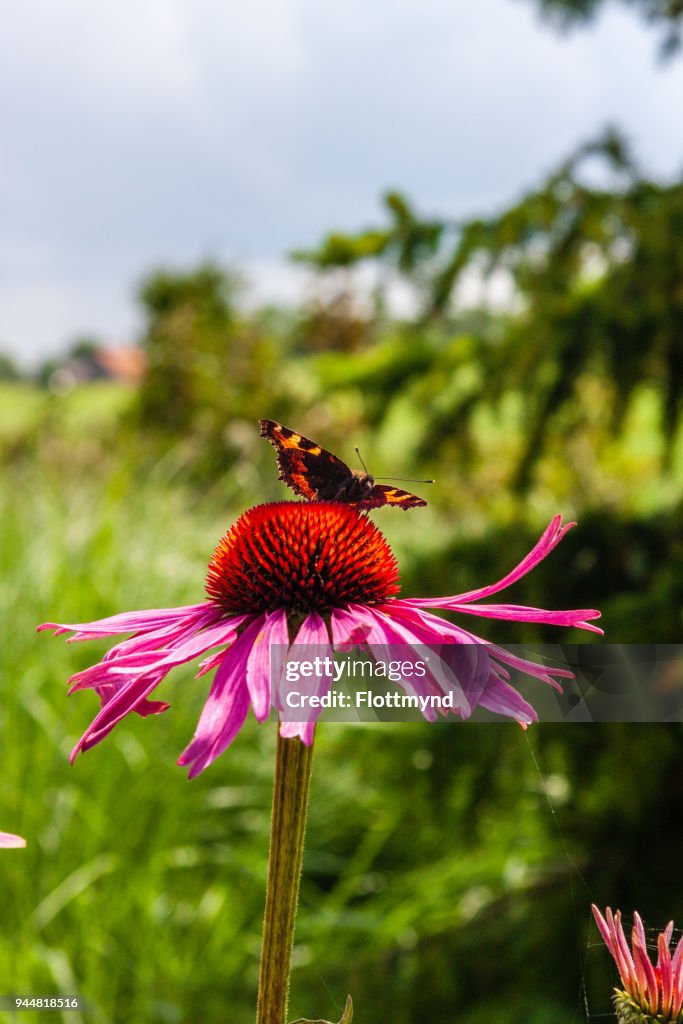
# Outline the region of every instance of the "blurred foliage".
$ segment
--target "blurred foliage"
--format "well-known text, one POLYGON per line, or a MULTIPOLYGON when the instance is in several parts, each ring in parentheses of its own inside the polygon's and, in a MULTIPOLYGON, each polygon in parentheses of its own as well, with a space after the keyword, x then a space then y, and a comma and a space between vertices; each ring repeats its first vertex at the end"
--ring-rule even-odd
MULTIPOLYGON (((623 5, 635 10, 648 23, 663 29, 662 55, 668 57, 679 51, 681 44, 681 26, 683 22, 683 0, 620 0, 623 5)), ((607 6, 606 0, 532 0, 547 18, 565 28, 590 22, 607 6)))
POLYGON ((380 319, 386 311, 387 292, 394 275, 399 275, 419 291, 428 275, 431 262, 438 251, 445 231, 445 224, 439 220, 426 220, 419 216, 405 196, 395 191, 388 191, 382 199, 389 221, 388 227, 367 229, 356 235, 333 232, 327 235, 316 249, 294 251, 291 255, 295 261, 304 263, 321 272, 352 268, 373 260, 382 267, 374 292, 374 310, 376 319, 380 319))
POLYGON ((407 275, 418 273, 423 268, 425 261, 434 255, 439 245, 445 226, 440 220, 426 221, 420 218, 404 196, 396 191, 389 191, 384 196, 383 201, 390 223, 385 229, 369 229, 354 237, 336 232, 327 235, 317 250, 298 250, 292 253, 293 259, 310 265, 319 270, 357 265, 360 261, 382 257, 400 272, 407 275))
MULTIPOLYGON (((603 427, 611 436, 620 432, 637 396, 647 384, 661 397, 661 444, 665 467, 671 466, 683 401, 683 184, 661 184, 641 175, 622 136, 610 130, 581 147, 539 186, 497 217, 465 221, 458 226, 421 220, 410 210, 410 231, 401 234, 389 260, 393 268, 420 284, 417 292, 421 309, 416 326, 402 333, 403 353, 392 361, 393 374, 387 385, 381 376, 374 378, 383 393, 408 389, 426 394, 431 372, 449 349, 456 361, 460 349, 470 377, 467 386, 454 386, 454 364, 442 387, 434 389, 433 409, 425 411, 421 446, 439 455, 455 429, 467 434, 475 409, 501 405, 512 392, 525 393, 522 441, 512 484, 521 489, 529 487, 540 453, 570 432, 603 427), (517 311, 481 319, 470 340, 447 338, 453 293, 465 275, 475 272, 484 280, 497 276, 509 282, 517 311), (426 356, 423 342, 431 325, 439 328, 433 355, 426 356), (601 385, 600 404, 596 409, 591 392, 596 381, 601 385), (421 246, 417 240, 427 237, 431 244, 421 246)), ((307 258, 323 270, 332 266, 335 259, 367 261, 366 238, 383 234, 374 228, 353 236, 330 235, 307 258)), ((361 365, 355 382, 373 388, 361 365)), ((378 249, 373 259, 387 259, 385 249, 378 249)), ((386 238, 396 235, 393 222, 385 231, 386 238)))
POLYGON ((299 352, 316 352, 325 351, 358 352, 366 349, 376 336, 377 321, 360 308, 350 282, 340 281, 330 296, 317 295, 303 307, 299 322, 293 336, 293 350, 299 352))
POLYGON ((141 342, 148 368, 131 419, 132 427, 156 438, 162 448, 183 437, 191 445, 194 476, 208 476, 216 465, 235 455, 235 440, 229 430, 230 421, 254 420, 271 400, 276 387, 280 354, 267 317, 263 321, 243 315, 238 308, 239 280, 235 274, 207 263, 190 272, 154 271, 140 286, 139 297, 147 321, 141 342))
POLYGON ((231 277, 212 266, 202 266, 196 272, 184 274, 160 270, 146 279, 140 287, 138 296, 149 321, 141 343, 147 358, 147 375, 140 396, 140 419, 156 428, 187 432, 191 428, 198 411, 212 409, 215 404, 213 393, 227 378, 228 359, 239 345, 235 321, 234 294, 236 283, 231 277))
POLYGON ((17 365, 13 359, 8 355, 0 352, 0 381, 8 381, 20 379, 21 374, 17 365))
POLYGON ((526 380, 531 400, 527 409, 526 437, 517 480, 524 485, 553 422, 574 402, 574 428, 591 414, 582 408, 588 372, 609 383, 605 412, 613 430, 618 430, 639 386, 648 381, 662 393, 662 439, 666 462, 670 464, 675 436, 680 424, 683 375, 683 185, 662 186, 639 176, 622 139, 611 131, 595 143, 584 146, 539 189, 494 221, 467 224, 455 255, 438 282, 433 308, 440 311, 462 268, 476 256, 486 256, 491 271, 502 266, 511 275, 526 307, 498 351, 489 383, 498 394, 526 380), (586 159, 597 158, 621 180, 610 189, 590 187, 580 177, 586 159))

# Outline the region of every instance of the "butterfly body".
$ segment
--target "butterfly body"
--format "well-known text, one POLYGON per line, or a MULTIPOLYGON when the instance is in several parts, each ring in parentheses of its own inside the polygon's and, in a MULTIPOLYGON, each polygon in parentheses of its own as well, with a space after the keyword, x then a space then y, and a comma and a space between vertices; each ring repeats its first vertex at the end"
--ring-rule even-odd
POLYGON ((275 448, 279 470, 279 477, 297 494, 309 500, 337 501, 365 509, 391 505, 405 509, 425 506, 427 502, 412 493, 384 484, 378 484, 370 474, 362 471, 353 471, 341 460, 312 440, 272 420, 260 420, 260 432, 275 448))

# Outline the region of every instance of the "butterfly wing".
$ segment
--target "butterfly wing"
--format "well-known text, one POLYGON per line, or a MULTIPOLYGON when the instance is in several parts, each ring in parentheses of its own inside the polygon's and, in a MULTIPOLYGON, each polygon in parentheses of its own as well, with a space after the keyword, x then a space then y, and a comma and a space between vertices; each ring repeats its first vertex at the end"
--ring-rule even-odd
POLYGON ((309 500, 334 498, 353 476, 348 466, 331 453, 310 439, 275 421, 262 419, 260 423, 260 435, 268 440, 275 448, 280 478, 297 494, 309 500))
POLYGON ((368 509, 389 505, 405 509, 427 506, 427 502, 415 494, 384 484, 374 484, 368 495, 357 503, 357 508, 368 509))

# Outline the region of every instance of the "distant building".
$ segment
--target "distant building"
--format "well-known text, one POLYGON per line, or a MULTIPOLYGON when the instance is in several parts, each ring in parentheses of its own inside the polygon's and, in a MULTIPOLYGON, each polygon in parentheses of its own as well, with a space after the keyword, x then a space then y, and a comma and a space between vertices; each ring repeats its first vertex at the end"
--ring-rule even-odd
POLYGON ((81 384, 99 380, 113 380, 136 387, 143 379, 146 366, 144 353, 139 347, 128 344, 119 345, 95 346, 90 350, 73 355, 51 372, 49 380, 50 389, 59 394, 65 394, 81 384))
POLYGON ((130 345, 120 345, 97 348, 93 354, 93 360, 96 366, 100 368, 102 377, 132 384, 140 383, 145 374, 146 365, 144 353, 138 346, 130 345))

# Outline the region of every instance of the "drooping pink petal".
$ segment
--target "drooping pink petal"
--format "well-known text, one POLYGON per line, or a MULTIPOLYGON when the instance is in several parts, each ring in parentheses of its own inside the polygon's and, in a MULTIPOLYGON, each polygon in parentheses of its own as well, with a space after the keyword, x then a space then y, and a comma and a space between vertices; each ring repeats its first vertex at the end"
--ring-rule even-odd
POLYGON ((495 713, 509 717, 525 726, 538 720, 538 716, 532 706, 526 701, 521 696, 511 685, 491 673, 489 677, 489 683, 479 699, 480 706, 495 713))
POLYGON ((148 674, 159 668, 166 656, 167 652, 151 651, 146 651, 139 654, 130 655, 111 661, 102 661, 73 675, 69 680, 69 695, 85 689, 105 687, 111 683, 116 691, 128 681, 133 680, 144 674, 148 674))
POLYGON ((147 650, 158 650, 170 648, 182 644, 185 640, 209 626, 217 624, 224 617, 220 611, 214 607, 207 607, 206 611, 200 616, 192 616, 187 622, 176 621, 153 630, 140 631, 114 645, 104 656, 103 660, 110 660, 119 658, 130 653, 137 653, 147 650))
POLYGON ((134 677, 139 675, 160 672, 165 676, 174 667, 192 660, 213 647, 230 643, 234 638, 240 626, 251 618, 249 615, 222 620, 217 624, 192 635, 182 643, 167 649, 134 651, 111 660, 105 660, 73 676, 70 681, 71 685, 69 693, 99 685, 110 680, 116 681, 123 677, 134 677))
POLYGON ((562 693, 562 687, 556 680, 563 678, 574 679, 574 674, 571 670, 542 665, 515 655, 506 649, 490 642, 462 628, 422 610, 420 606, 416 608, 414 599, 402 599, 393 603, 392 614, 413 619, 417 616, 430 629, 440 633, 443 639, 448 639, 455 643, 483 645, 491 657, 517 670, 542 680, 562 693))
MULTIPOLYGON (((295 657, 298 645, 306 645, 306 658, 311 659, 316 657, 333 659, 333 649, 325 622, 317 612, 310 612, 302 624, 290 649, 289 658, 295 657)), ((284 738, 300 738, 305 745, 310 746, 313 742, 316 721, 323 709, 307 705, 307 721, 290 721, 289 718, 296 713, 293 709, 283 718, 283 711, 280 712, 280 735, 284 738)), ((306 677, 302 677, 297 684, 297 692, 305 696, 316 696, 320 697, 329 692, 333 678, 332 674, 325 671, 306 677)))
POLYGON ((26 841, 24 838, 14 834, 4 832, 0 832, 0 848, 22 848, 26 847, 26 841))
MULTIPOLYGON (((213 762, 230 744, 241 728, 246 718, 250 702, 249 692, 246 680, 246 671, 252 640, 249 628, 241 634, 226 653, 218 668, 192 740, 177 761, 180 766, 189 766, 188 778, 194 778, 213 762)), ((263 626, 264 616, 260 616, 252 625, 251 630, 263 626)))
POLYGON ((416 599, 425 607, 436 607, 445 608, 449 607, 448 602, 470 602, 490 596, 510 586, 532 570, 537 565, 554 549, 569 529, 577 524, 572 522, 562 526, 562 515, 556 515, 550 523, 535 546, 513 570, 500 580, 493 584, 452 597, 416 599))
MULTIPOLYGON (((381 612, 379 608, 361 608, 350 606, 348 612, 334 610, 332 617, 332 628, 335 645, 343 649, 349 646, 363 646, 371 657, 376 657, 375 647, 391 648, 395 644, 401 644, 401 658, 413 663, 421 658, 414 651, 411 655, 412 645, 420 642, 413 633, 409 632, 399 623, 394 623, 388 615, 381 612)), ((399 685, 410 695, 427 696, 429 691, 427 685, 412 677, 405 676, 399 685)), ((428 705, 422 713, 431 721, 436 720, 436 711, 428 705)), ((391 608, 391 604, 382 607, 391 608)))
POLYGON ((174 666, 184 663, 218 644, 224 644, 232 640, 243 618, 224 620, 217 626, 211 627, 193 636, 177 647, 166 650, 131 653, 109 661, 104 661, 76 675, 70 693, 83 688, 94 687, 105 703, 70 755, 72 764, 79 752, 87 750, 98 743, 130 712, 135 711, 144 716, 165 710, 166 705, 160 702, 148 702, 147 697, 159 685, 174 666))
POLYGON ((397 599, 375 609, 359 609, 351 606, 347 612, 334 612, 332 618, 335 642, 354 638, 354 630, 361 628, 355 635, 357 640, 363 639, 370 644, 384 644, 388 642, 417 643, 432 647, 447 642, 457 648, 477 648, 483 651, 486 662, 471 667, 471 673, 463 672, 459 677, 465 700, 460 702, 460 712, 465 718, 471 709, 481 703, 490 710, 511 717, 524 724, 537 720, 534 710, 513 688, 504 685, 507 675, 500 665, 493 664, 497 673, 493 675, 488 672, 489 658, 492 657, 516 670, 538 678, 562 692, 558 679, 574 677, 574 673, 567 669, 548 667, 519 657, 496 645, 491 644, 464 629, 425 611, 412 599, 397 599), (398 631, 402 625, 408 629, 399 636, 387 630, 386 615, 390 618, 392 627, 398 631))
POLYGON ((103 707, 71 752, 69 761, 73 763, 79 752, 88 750, 104 739, 121 720, 144 703, 148 696, 162 680, 165 675, 157 673, 152 675, 140 675, 127 681, 103 707))
POLYGON ((43 623, 37 627, 37 631, 54 630, 56 636, 72 631, 75 635, 66 642, 73 642, 81 640, 107 637, 120 633, 136 632, 143 630, 157 629, 175 622, 189 623, 193 618, 199 619, 210 609, 216 615, 217 607, 213 602, 204 602, 200 604, 172 608, 154 609, 121 613, 88 623, 73 624, 43 623))
POLYGON ((347 645, 353 647, 363 644, 386 644, 386 636, 381 624, 370 607, 350 603, 347 608, 332 609, 331 620, 335 647, 340 649, 347 645))
MULTIPOLYGON (((532 622, 569 627, 580 628, 603 635, 604 631, 600 628, 590 624, 587 620, 599 618, 601 614, 597 609, 582 609, 554 611, 519 605, 475 605, 453 600, 446 606, 447 610, 464 614, 474 615, 486 618, 524 622, 532 622)), ((415 604, 421 603, 420 599, 414 599, 415 604)))
POLYGON ((253 641, 246 666, 246 680, 255 716, 260 723, 268 717, 271 705, 271 645, 285 645, 289 642, 286 612, 279 610, 267 614, 263 623, 259 620, 248 628, 253 631, 253 641))
MULTIPOLYGON (((159 701, 153 701, 145 698, 131 710, 142 717, 146 717, 164 712, 171 707, 167 702, 159 701)), ((105 683, 94 687, 95 691, 99 696, 102 709, 127 683, 123 679, 117 682, 109 680, 105 683)))
POLYGON ((543 681, 561 693, 563 689, 558 680, 576 678, 571 670, 540 664, 517 656, 498 645, 487 645, 493 658, 511 668, 543 681))
MULTIPOLYGON (((423 623, 407 616, 395 615, 393 606, 387 604, 373 611, 387 637, 386 643, 404 645, 401 650, 401 659, 405 659, 415 666, 418 662, 424 664, 425 652, 418 650, 411 655, 408 653, 415 644, 424 647, 442 643, 442 635, 440 631, 426 629, 423 623)), ((421 696, 453 694, 454 710, 464 718, 470 717, 473 706, 466 693, 466 681, 457 680, 451 675, 450 679, 441 670, 437 678, 430 662, 427 666, 427 673, 421 681, 419 676, 412 675, 404 679, 401 684, 408 694, 421 696)), ((435 721, 437 717, 436 710, 428 704, 421 712, 429 721, 435 721)))

